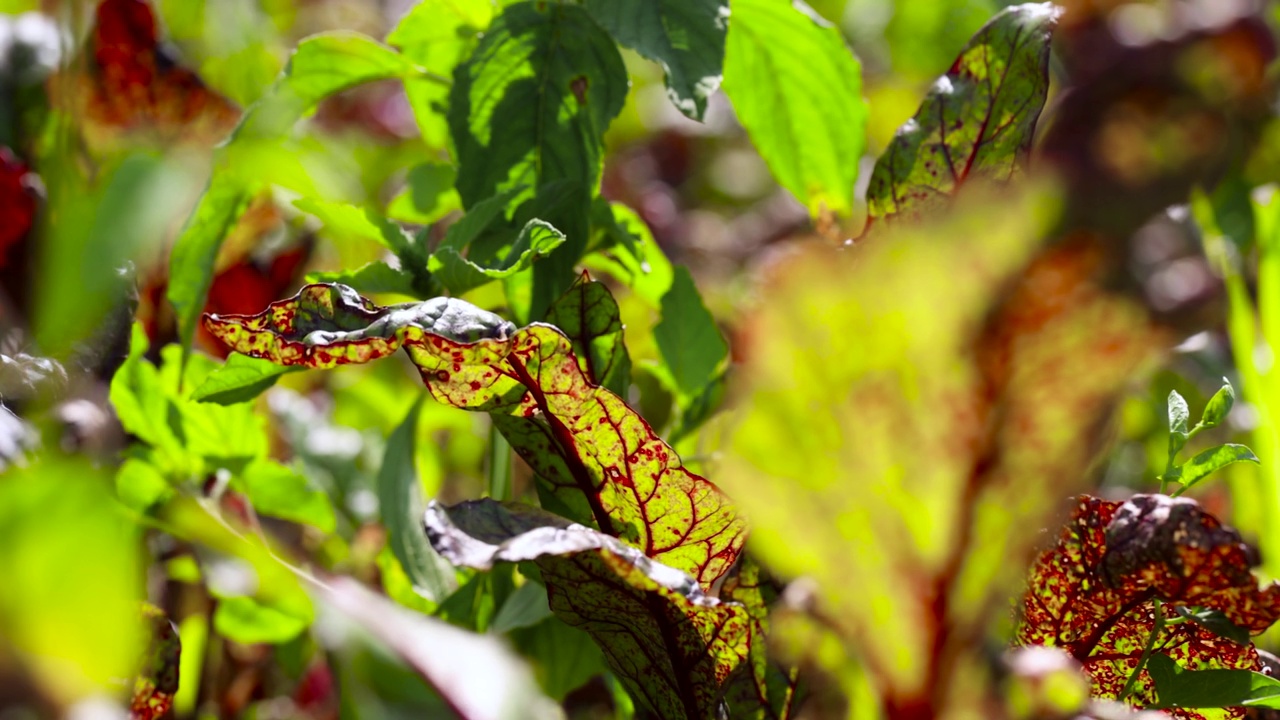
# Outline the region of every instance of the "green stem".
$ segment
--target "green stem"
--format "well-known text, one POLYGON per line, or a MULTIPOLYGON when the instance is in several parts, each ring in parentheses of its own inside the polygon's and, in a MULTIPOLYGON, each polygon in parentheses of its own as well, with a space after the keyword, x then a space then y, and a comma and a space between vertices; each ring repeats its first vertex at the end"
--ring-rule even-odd
POLYGON ((1157 598, 1153 598, 1153 626, 1145 647, 1138 664, 1132 671, 1117 698, 1118 702, 1124 702, 1131 694, 1136 686, 1137 680, 1153 652, 1156 641, 1165 626, 1165 621, 1162 611, 1161 601, 1157 598))
POLYGON ((490 498, 501 501, 512 499, 512 473, 511 450, 509 443, 502 435, 495 426, 491 426, 488 449, 488 486, 490 498))

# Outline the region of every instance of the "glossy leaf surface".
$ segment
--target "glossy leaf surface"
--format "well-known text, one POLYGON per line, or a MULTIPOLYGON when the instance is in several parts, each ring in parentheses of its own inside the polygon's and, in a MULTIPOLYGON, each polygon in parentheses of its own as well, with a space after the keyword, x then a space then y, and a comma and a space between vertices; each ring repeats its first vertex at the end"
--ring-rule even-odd
POLYGON ((489 412, 507 439, 536 472, 544 503, 564 510, 569 517, 636 545, 649 557, 695 576, 707 588, 733 564, 744 541, 744 523, 715 485, 684 468, 673 450, 618 396, 593 384, 583 371, 567 337, 551 326, 534 325, 518 330, 500 318, 454 298, 380 308, 344 286, 314 285, 254 316, 206 316, 206 328, 237 351, 292 366, 325 367, 380 359, 405 346, 434 397, 447 405, 489 412))
POLYGON ((867 192, 868 214, 870 220, 904 214, 913 217, 946 202, 964 183, 977 177, 1004 182, 1024 167, 1048 88, 1049 41, 1060 11, 1048 3, 1020 5, 1007 9, 988 22, 965 47, 948 72, 936 81, 913 118, 901 127, 891 143, 878 160, 867 192))
POLYGON ((653 561, 619 540, 528 506, 481 499, 446 508, 433 504, 425 515, 426 532, 439 552, 456 564, 485 570, 497 562, 535 561, 546 583, 551 608, 562 620, 591 634, 604 651, 610 665, 632 692, 645 699, 662 717, 695 719, 713 716, 719 701, 719 687, 748 654, 750 617, 742 606, 722 603, 704 594, 693 577, 653 561))

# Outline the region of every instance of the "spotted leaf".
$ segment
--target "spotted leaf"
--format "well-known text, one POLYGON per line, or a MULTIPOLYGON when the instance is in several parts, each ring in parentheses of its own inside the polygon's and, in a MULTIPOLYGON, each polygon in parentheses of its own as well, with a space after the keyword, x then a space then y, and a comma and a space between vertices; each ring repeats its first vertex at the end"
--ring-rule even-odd
POLYGON ((290 300, 277 302, 254 316, 205 316, 206 327, 236 351, 286 365, 320 368, 379 359, 405 347, 434 398, 453 407, 489 412, 502 433, 535 471, 543 506, 635 545, 648 557, 695 576, 706 590, 731 567, 745 540, 745 523, 714 484, 684 468, 675 452, 619 396, 594 384, 581 368, 570 339, 553 326, 536 324, 518 330, 497 316, 451 297, 381 308, 342 285, 310 285, 290 300))

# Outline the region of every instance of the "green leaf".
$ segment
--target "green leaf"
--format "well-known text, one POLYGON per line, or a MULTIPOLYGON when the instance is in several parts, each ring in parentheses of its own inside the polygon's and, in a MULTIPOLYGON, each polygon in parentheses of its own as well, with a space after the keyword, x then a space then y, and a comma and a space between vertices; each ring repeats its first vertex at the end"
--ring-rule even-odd
POLYGON ((171 255, 167 296, 174 309, 181 341, 184 346, 190 346, 208 292, 212 282, 216 259, 223 240, 233 229, 248 206, 251 193, 227 175, 215 174, 175 243, 171 255))
POLYGON ((271 460, 257 459, 247 465, 239 475, 232 480, 233 486, 243 488, 255 510, 260 514, 310 525, 328 534, 335 530, 335 516, 328 496, 322 491, 313 487, 306 477, 294 470, 271 460))
POLYGON ((592 280, 585 275, 552 305, 545 321, 560 329, 570 340, 580 368, 593 383, 604 386, 618 396, 625 396, 630 383, 630 360, 624 341, 624 334, 618 306, 605 284, 592 280))
POLYGON ((655 309, 660 308, 662 298, 673 284, 674 274, 671 263, 657 243, 643 219, 627 206, 597 198, 592 207, 592 225, 606 237, 606 243, 599 251, 584 258, 583 264, 590 269, 607 273, 630 287, 642 300, 655 309))
POLYGON ((220 599, 214 612, 213 621, 215 630, 224 637, 242 644, 270 643, 279 644, 287 642, 297 637, 310 625, 311 618, 296 616, 274 606, 262 603, 249 596, 235 596, 220 599))
POLYGON ((446 509, 432 502, 425 516, 426 532, 434 547, 454 564, 484 570, 499 562, 534 561, 547 585, 552 611, 567 624, 584 629, 596 640, 613 670, 633 694, 645 700, 663 718, 695 720, 716 716, 722 681, 746 660, 750 642, 749 617, 743 606, 721 602, 704 594, 695 580, 686 574, 645 557, 641 552, 605 534, 579 526, 573 528, 568 520, 529 506, 486 499, 462 503, 446 509), (653 647, 665 650, 661 660, 654 660, 653 647))
POLYGON ((322 222, 330 234, 378 243, 400 257, 410 256, 420 250, 414 246, 413 242, 396 223, 370 210, 346 203, 326 201, 316 198, 303 197, 292 202, 298 209, 314 216, 322 222))
MULTIPOLYGON (((409 273, 393 267, 383 261, 374 261, 353 270, 309 273, 306 277, 307 283, 337 283, 350 286, 365 294, 388 293, 422 297, 415 287, 413 276, 409 273)), ((435 294, 429 292, 427 296, 435 294)))
POLYGON ((254 316, 206 317, 206 327, 235 350, 292 366, 325 367, 376 360, 405 346, 432 395, 446 405, 489 412, 498 428, 538 476, 538 493, 545 506, 563 509, 574 521, 591 524, 647 550, 654 559, 691 574, 708 588, 731 567, 744 542, 745 523, 714 484, 684 468, 674 450, 618 396, 591 383, 581 370, 568 338, 550 326, 534 325, 518 330, 502 319, 459 300, 440 298, 428 302, 381 308, 358 296, 348 287, 314 285, 254 316))
POLYGON ((768 643, 769 607, 776 598, 777 592, 763 576, 761 569, 751 557, 747 555, 740 564, 735 575, 729 578, 722 589, 721 598, 742 604, 751 619, 750 661, 750 671, 736 676, 730 680, 725 699, 731 720, 784 720, 790 717, 796 700, 798 669, 793 666, 784 666, 770 658, 768 643))
POLYGON ((1191 621, 1209 630, 1218 636, 1226 638, 1242 646, 1249 646, 1252 642, 1251 635, 1248 629, 1235 624, 1221 610, 1199 607, 1195 608, 1178 605, 1174 605, 1173 609, 1178 615, 1191 621))
POLYGON ((728 356, 728 347, 713 317, 706 308, 687 268, 676 267, 672 287, 662 298, 662 319, 655 327, 653 332, 665 366, 681 395, 686 398, 694 398, 711 382, 720 366, 728 356))
POLYGON ((124 504, 136 510, 143 512, 172 495, 173 491, 163 474, 150 463, 140 458, 128 458, 117 471, 115 480, 116 494, 124 504))
POLYGON ((461 209, 461 200, 454 188, 457 172, 452 166, 435 163, 422 163, 411 168, 407 175, 405 189, 393 198, 387 208, 387 215, 393 219, 423 225, 434 223, 452 211, 461 209))
POLYGON ((464 216, 447 228, 445 237, 440 244, 439 248, 451 248, 458 252, 468 247, 490 229, 504 219, 512 199, 525 190, 525 186, 517 186, 503 191, 471 205, 464 216))
POLYGON ((377 478, 377 490, 382 520, 387 530, 389 544, 417 593, 435 603, 443 601, 457 587, 454 574, 447 563, 432 548, 419 528, 425 504, 415 465, 417 426, 423 400, 419 397, 405 418, 388 439, 384 456, 377 478))
POLYGON ((1171 465, 1177 455, 1185 446, 1189 438, 1188 424, 1189 420, 1189 408, 1184 398, 1175 390, 1171 390, 1167 402, 1169 434, 1168 457, 1171 465))
POLYGON ((589 634, 564 622, 557 617, 551 616, 530 627, 517 628, 508 635, 514 647, 534 665, 535 673, 543 690, 552 698, 561 701, 571 692, 581 687, 593 678, 606 672, 607 668, 604 656, 589 634))
POLYGON ((1214 472, 1233 463, 1245 461, 1260 464, 1259 460, 1252 450, 1241 444, 1225 444, 1203 451, 1164 475, 1163 479, 1170 482, 1176 481, 1185 486, 1190 486, 1214 472))
POLYGON ((506 278, 527 269, 536 261, 546 256, 566 241, 565 235, 549 224, 539 220, 531 220, 521 231, 504 260, 496 267, 483 267, 461 256, 454 247, 442 246, 432 255, 430 268, 439 280, 452 294, 459 295, 492 281, 506 278))
POLYGON ((456 69, 449 101, 449 123, 459 165, 457 189, 467 208, 500 192, 522 185, 527 189, 513 201, 517 204, 539 197, 545 186, 562 181, 575 196, 569 201, 537 208, 533 215, 563 231, 568 241, 545 263, 535 267, 531 311, 536 319, 574 280, 573 266, 587 244, 589 203, 599 183, 604 154, 603 133, 623 106, 629 81, 617 46, 582 7, 560 3, 522 2, 508 6, 492 24, 470 58, 456 69))
MULTIPOLYGON (((450 78, 456 65, 467 58, 481 34, 493 20, 494 4, 489 0, 421 0, 398 23, 386 39, 388 43, 401 49, 404 54, 428 72, 442 78, 450 78)), ((449 93, 449 84, 436 78, 411 76, 404 79, 405 90, 424 142, 432 150, 448 149, 449 131, 445 116, 449 93)))
POLYGON ((864 148, 867 107, 862 97, 860 66, 837 29, 800 1, 734 0, 725 56, 724 88, 738 116, 777 181, 815 214, 824 210, 843 214, 851 210, 858 165, 864 148))
POLYGON ((662 65, 666 76, 667 93, 673 104, 685 115, 698 121, 703 118, 709 98, 720 86, 730 10, 728 0, 587 0, 585 7, 621 44, 662 65))
POLYGON ((1023 169, 1049 85, 1048 66, 1051 35, 1061 11, 1049 3, 1014 5, 994 17, 970 40, 947 73, 936 81, 913 118, 901 127, 876 164, 867 192, 869 221, 896 215, 917 216, 947 201, 969 179, 980 178, 1005 182, 1023 169))
POLYGON ((177 628, 159 608, 145 602, 141 611, 150 631, 150 640, 144 656, 142 667, 134 682, 130 720, 158 720, 167 714, 172 707, 179 684, 179 668, 181 661, 182 645, 177 628))
POLYGON ((492 632, 505 634, 512 630, 529 627, 540 623, 545 619, 551 616, 546 589, 537 582, 527 581, 509 596, 495 615, 488 629, 492 632))
POLYGON ((1280 681, 1258 672, 1246 670, 1185 670, 1167 655, 1157 653, 1148 658, 1147 669, 1155 683, 1159 703, 1155 708, 1222 708, 1246 706, 1280 708, 1280 681))
POLYGON ((1224 378, 1224 386, 1214 394, 1207 404, 1198 423, 1202 428, 1212 428, 1217 426, 1226 419, 1234 404, 1235 398, 1235 392, 1229 381, 1224 378))
POLYGON ((230 405, 250 401, 274 385, 280 376, 294 370, 270 362, 237 354, 229 357, 226 363, 208 375, 192 393, 191 399, 200 402, 207 402, 223 405, 230 405))

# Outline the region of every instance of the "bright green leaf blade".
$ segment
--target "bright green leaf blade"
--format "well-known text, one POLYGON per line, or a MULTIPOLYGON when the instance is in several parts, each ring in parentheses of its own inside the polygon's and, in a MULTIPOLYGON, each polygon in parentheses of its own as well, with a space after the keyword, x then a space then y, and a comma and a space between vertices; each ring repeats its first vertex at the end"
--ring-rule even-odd
POLYGON ((529 268, 536 261, 545 257, 566 241, 565 235, 547 223, 537 220, 533 220, 528 223, 514 242, 506 259, 498 267, 483 267, 463 257, 452 247, 441 247, 431 258, 431 268, 434 274, 451 293, 458 295, 495 280, 504 279, 529 268))
POLYGON ((402 258, 410 256, 416 251, 410 239, 398 225, 370 210, 349 204, 305 197, 294 201, 293 205, 300 210, 314 216, 322 222, 329 233, 346 237, 378 243, 402 258))
POLYGON ((223 240, 233 229, 248 206, 250 193, 226 175, 215 174, 175 243, 172 251, 167 296, 175 311, 180 339, 184 346, 189 346, 194 337, 196 326, 212 281, 217 254, 223 240))
POLYGON ((310 618, 296 616, 274 606, 261 603, 249 596, 234 596, 220 599, 214 612, 213 623, 215 631, 227 638, 242 644, 266 643, 275 644, 285 643, 297 637, 310 625, 310 618))
POLYGON ((6 592, 0 594, 0 630, 10 663, 15 657, 47 696, 67 705, 82 699, 120 695, 119 678, 133 677, 146 642, 138 604, 145 596, 140 529, 125 516, 111 496, 109 478, 90 463, 39 457, 26 467, 7 469, 0 484, 0 565, 4 570, 6 592))
POLYGON ((597 252, 584 257, 583 264, 590 269, 606 272, 625 284, 654 309, 660 309, 662 298, 670 288, 674 280, 674 273, 670 261, 657 243, 647 225, 632 209, 619 203, 611 203, 601 198, 593 204, 592 217, 593 226, 608 236, 604 250, 608 252, 607 257, 597 252))
POLYGON ((1171 390, 1167 400, 1167 408, 1169 432, 1168 453, 1168 460, 1171 466, 1177 455, 1185 446, 1189 439, 1188 423, 1189 419, 1189 409, 1185 400, 1176 390, 1171 390))
POLYGON ((393 267, 383 261, 375 261, 353 270, 309 273, 306 278, 308 283, 337 283, 350 286, 364 294, 389 293, 414 296, 418 294, 414 286, 414 278, 408 273, 393 267))
POLYGON ((424 163, 415 166, 409 170, 406 180, 406 188, 392 199, 387 208, 388 217, 405 222, 428 225, 438 221, 450 212, 461 209, 461 200, 454 188, 456 170, 452 166, 435 163, 424 163))
POLYGON ((779 183, 815 214, 824 210, 845 214, 850 210, 859 161, 864 148, 867 108, 862 96, 860 66, 837 29, 802 2, 778 2, 774 0, 734 0, 725 56, 724 88, 742 124, 779 183))
POLYGON ((630 360, 624 341, 623 327, 619 314, 619 307, 605 284, 590 279, 585 276, 550 307, 546 321, 560 329, 570 340, 580 368, 593 383, 603 386, 618 396, 625 396, 630 383, 630 360))
POLYGON ((682 397, 692 398, 701 392, 713 379, 719 367, 728 356, 728 347, 713 317, 706 308, 687 268, 676 267, 672 287, 662 298, 662 320, 654 327, 654 337, 661 353, 664 365, 682 397))
POLYGON ((1207 404, 1202 414, 1199 425, 1205 428, 1212 428, 1217 426, 1225 420, 1234 405, 1235 397, 1234 389, 1229 382, 1224 379, 1224 387, 1217 391, 1207 404))
POLYGON ((730 8, 727 0, 587 0, 585 7, 621 44, 662 65, 665 72, 668 97, 683 114, 695 120, 701 120, 706 110, 708 98, 718 89, 721 81, 730 8))
POLYGON ((1154 681, 1159 700, 1158 708, 1220 708, 1246 706, 1280 708, 1280 680, 1250 670, 1213 670, 1191 671, 1184 669, 1165 654, 1156 653, 1148 661, 1147 669, 1154 681))
POLYGON ((256 511, 260 514, 309 525, 327 533, 333 533, 335 526, 335 515, 329 498, 323 491, 313 487, 306 477, 291 468, 270 460, 258 459, 248 464, 233 482, 233 486, 242 487, 256 511))
POLYGON ((250 401, 274 385, 281 375, 293 370, 267 361, 237 354, 229 357, 225 364, 206 377, 193 391, 191 399, 200 402, 207 402, 223 405, 230 405, 250 401))
POLYGON ((456 580, 450 565, 436 553, 420 531, 420 523, 425 504, 415 464, 417 426, 423 400, 419 399, 413 406, 404 420, 393 432, 388 440, 382 464, 377 477, 377 490, 382 520, 388 532, 388 542, 401 566, 409 578, 416 592, 432 602, 439 603, 451 594, 456 587, 456 580))
POLYGON ((1185 486, 1190 486, 1207 476, 1220 469, 1236 462, 1252 462, 1260 465, 1259 460, 1252 450, 1241 444, 1224 444, 1201 452, 1192 458, 1163 476, 1164 481, 1178 482, 1185 486))
POLYGON ((741 603, 751 619, 751 636, 749 657, 750 671, 734 677, 725 692, 725 699, 731 720, 785 720, 790 717, 796 703, 798 668, 781 664, 770 658, 768 639, 770 606, 776 598, 777 590, 766 581, 760 568, 751 557, 747 555, 741 562, 736 574, 728 579, 722 589, 721 599, 741 603))
POLYGON ((127 506, 141 512, 170 497, 173 491, 163 474, 150 463, 140 458, 128 458, 116 472, 115 485, 117 497, 127 506))
MULTIPOLYGON (((479 36, 491 23, 495 5, 489 0, 424 0, 414 5, 387 37, 388 44, 400 48, 404 55, 438 78, 450 78, 457 64, 465 60, 475 45, 479 36)), ((444 111, 448 106, 449 85, 435 78, 410 76, 404 79, 405 90, 424 142, 432 150, 448 149, 449 133, 444 111)))
POLYGON ((288 365, 325 367, 376 360, 406 346, 434 398, 450 406, 488 411, 504 435, 539 476, 539 496, 580 523, 593 524, 642 548, 653 558, 691 574, 708 588, 733 564, 744 542, 745 523, 714 484, 684 468, 676 454, 623 399, 589 382, 579 366, 568 338, 550 326, 536 324, 520 330, 494 315, 452 297, 382 309, 344 287, 313 285, 253 316, 206 317, 206 327, 235 350, 288 365))
POLYGON ((583 527, 571 528, 569 521, 536 508, 485 499, 444 508, 432 502, 423 521, 434 548, 455 564, 484 570, 499 562, 535 561, 547 586, 552 609, 562 621, 589 632, 604 652, 610 666, 634 694, 646 700, 664 718, 695 720, 715 716, 722 683, 747 657, 750 619, 743 606, 721 602, 703 594, 696 580, 684 573, 646 558, 641 552, 609 536, 583 527), (656 660, 651 648, 663 648, 665 654, 656 660))
POLYGON ((903 125, 877 162, 867 192, 869 221, 896 215, 916 216, 948 201, 966 181, 977 178, 1005 181, 1023 169, 1049 86, 1048 65, 1051 35, 1061 11, 1048 3, 1019 5, 1006 9, 986 24, 968 43, 947 73, 936 81, 913 118, 903 125))

